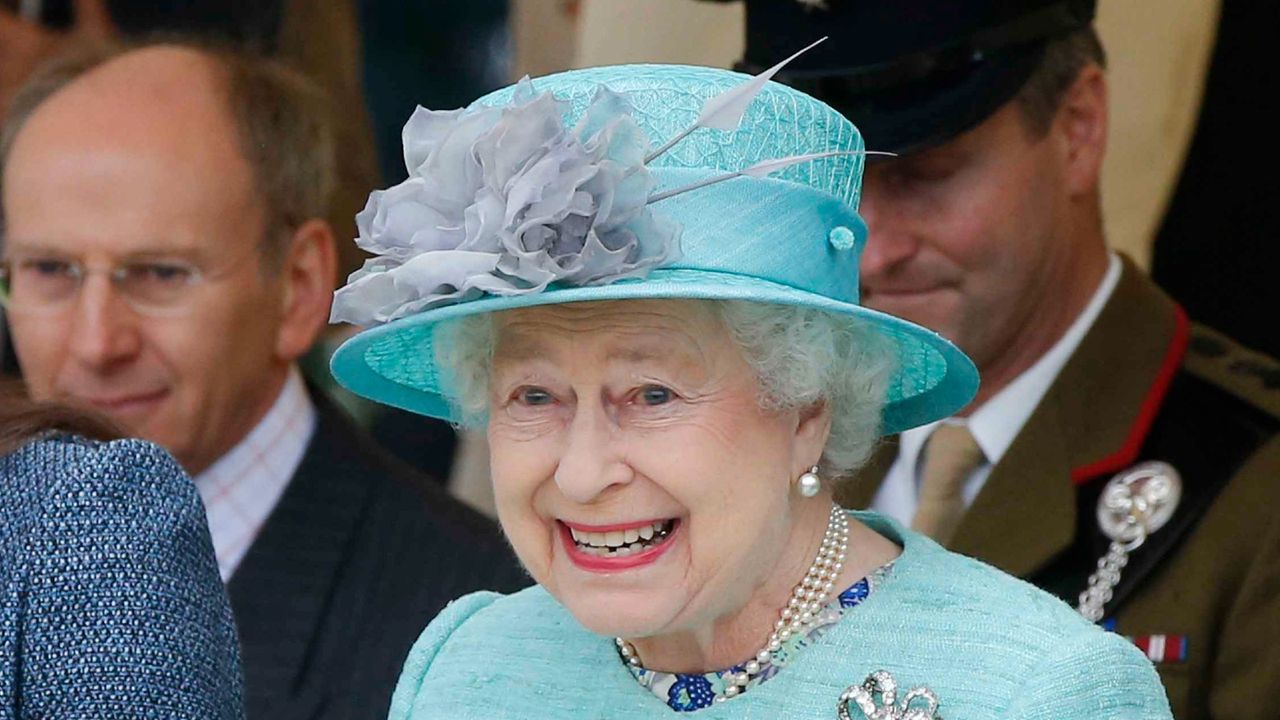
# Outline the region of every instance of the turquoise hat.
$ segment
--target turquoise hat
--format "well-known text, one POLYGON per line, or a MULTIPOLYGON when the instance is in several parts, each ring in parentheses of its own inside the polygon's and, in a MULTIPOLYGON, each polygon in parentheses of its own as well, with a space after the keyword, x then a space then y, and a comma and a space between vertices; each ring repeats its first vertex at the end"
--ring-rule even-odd
POLYGON ((339 347, 330 364, 337 380, 355 393, 386 404, 454 422, 462 421, 449 371, 436 360, 435 329, 446 319, 540 305, 590 301, 666 298, 741 300, 817 308, 876 330, 896 355, 897 369, 888 386, 881 427, 887 435, 951 415, 971 401, 979 384, 976 369, 964 354, 933 331, 859 305, 859 259, 867 229, 857 212, 864 155, 862 136, 848 120, 818 100, 779 84, 724 70, 675 65, 630 65, 573 71, 525 81, 482 98, 466 110, 435 112, 419 109, 405 127, 406 183, 375 193, 357 220, 360 246, 376 255, 335 294, 333 320, 369 326, 339 347))

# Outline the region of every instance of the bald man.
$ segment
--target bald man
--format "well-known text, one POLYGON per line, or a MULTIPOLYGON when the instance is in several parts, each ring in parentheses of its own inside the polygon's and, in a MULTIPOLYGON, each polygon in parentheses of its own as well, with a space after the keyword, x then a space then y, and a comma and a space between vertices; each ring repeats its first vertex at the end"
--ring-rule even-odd
POLYGON ((448 600, 475 589, 513 590, 525 582, 493 527, 380 454, 339 413, 309 391, 295 365, 326 322, 335 267, 335 236, 323 218, 333 181, 333 140, 323 99, 303 80, 274 64, 192 47, 157 45, 126 50, 105 50, 61 64, 38 76, 15 99, 0 145, 0 200, 5 226, 2 264, 13 342, 33 397, 83 404, 107 414, 133 433, 166 446, 194 477, 207 508, 214 545, 241 632, 250 718, 383 718, 402 659, 420 630, 448 600))

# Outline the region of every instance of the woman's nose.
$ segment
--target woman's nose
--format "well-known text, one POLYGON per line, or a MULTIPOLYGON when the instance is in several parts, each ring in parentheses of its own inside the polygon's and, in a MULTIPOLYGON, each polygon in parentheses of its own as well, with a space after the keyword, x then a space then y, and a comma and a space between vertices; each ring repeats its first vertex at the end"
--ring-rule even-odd
POLYGON ((567 430, 563 452, 559 460, 554 479, 561 492, 569 499, 580 504, 590 504, 612 488, 629 483, 633 477, 632 470, 618 451, 620 429, 605 407, 588 408, 580 405, 567 430))

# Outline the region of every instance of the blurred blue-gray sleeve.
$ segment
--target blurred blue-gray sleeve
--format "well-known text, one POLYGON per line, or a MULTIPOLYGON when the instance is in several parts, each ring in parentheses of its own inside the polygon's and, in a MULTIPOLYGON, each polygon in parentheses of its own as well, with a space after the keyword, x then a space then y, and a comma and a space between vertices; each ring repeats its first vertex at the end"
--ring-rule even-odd
POLYGON ((10 530, 0 533, 0 603, 0 718, 242 718, 242 682, 235 626, 213 553, 204 510, 193 484, 167 452, 137 439, 98 444, 63 439, 36 442, 5 459, 0 503, 10 530))

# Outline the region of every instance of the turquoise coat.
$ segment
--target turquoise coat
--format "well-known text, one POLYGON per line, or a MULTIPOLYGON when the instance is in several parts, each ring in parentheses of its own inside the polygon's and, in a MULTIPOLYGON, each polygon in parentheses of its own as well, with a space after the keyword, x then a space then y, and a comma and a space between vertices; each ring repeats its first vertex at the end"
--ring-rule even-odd
MULTIPOLYGON (((926 538, 874 513, 854 513, 855 517, 905 548, 889 577, 865 601, 775 677, 732 700, 694 712, 698 720, 834 719, 840 692, 878 670, 888 670, 900 684, 899 701, 909 687, 925 685, 940 698, 939 715, 946 720, 1170 720, 1169 706, 1151 663, 1126 640, 1089 624, 1063 603, 1032 586, 974 560, 948 552, 926 538)), ((588 632, 542 588, 534 587, 510 596, 477 592, 451 604, 425 631, 410 654, 392 702, 390 720, 532 720, 636 720, 677 716, 658 698, 637 683, 619 659, 611 639, 588 632)), ((855 706, 851 716, 863 717, 855 706)))

